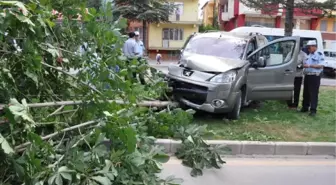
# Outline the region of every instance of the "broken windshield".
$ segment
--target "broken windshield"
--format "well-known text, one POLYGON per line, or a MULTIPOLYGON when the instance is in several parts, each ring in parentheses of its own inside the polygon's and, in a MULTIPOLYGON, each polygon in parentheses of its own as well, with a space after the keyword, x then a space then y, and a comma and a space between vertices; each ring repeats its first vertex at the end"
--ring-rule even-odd
POLYGON ((224 38, 218 37, 220 38, 210 37, 193 37, 187 45, 183 52, 185 52, 203 55, 213 56, 225 58, 240 59, 242 59, 244 53, 245 47, 247 42, 243 39, 237 38, 224 38))

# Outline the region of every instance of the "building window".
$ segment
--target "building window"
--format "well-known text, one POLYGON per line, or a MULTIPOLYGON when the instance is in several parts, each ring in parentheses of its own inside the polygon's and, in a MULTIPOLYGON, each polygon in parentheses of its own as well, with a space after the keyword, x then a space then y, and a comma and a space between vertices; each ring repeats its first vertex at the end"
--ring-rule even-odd
POLYGON ((220 5, 223 6, 221 8, 223 12, 228 12, 228 0, 224 5, 220 5))
POLYGON ((162 31, 163 40, 183 40, 183 29, 179 28, 164 28, 162 31))
POLYGON ((320 31, 327 31, 327 20, 321 20, 320 23, 320 31))
POLYGON ((273 18, 262 18, 250 17, 246 17, 245 20, 245 26, 260 26, 274 28, 275 26, 275 22, 273 18))
POLYGON ((333 32, 336 32, 336 21, 334 21, 333 26, 333 32))

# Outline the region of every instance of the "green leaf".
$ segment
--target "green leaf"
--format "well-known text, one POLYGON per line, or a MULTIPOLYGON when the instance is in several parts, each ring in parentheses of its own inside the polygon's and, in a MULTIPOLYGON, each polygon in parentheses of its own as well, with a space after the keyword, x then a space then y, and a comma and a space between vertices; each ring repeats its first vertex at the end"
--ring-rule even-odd
POLYGON ((25 73, 25 75, 31 79, 35 82, 36 86, 38 86, 38 78, 36 74, 31 72, 27 70, 25 73))
POLYGON ((122 128, 120 131, 119 136, 121 140, 125 143, 128 151, 130 153, 134 152, 136 148, 136 143, 137 141, 136 134, 135 130, 131 127, 125 127, 127 128, 122 128))
POLYGON ((90 178, 102 185, 112 185, 112 183, 107 177, 99 176, 95 176, 90 178))
POLYGON ((2 150, 7 154, 11 154, 15 152, 14 151, 10 146, 6 139, 0 134, 0 142, 2 150))
POLYGON ((56 178, 57 174, 55 174, 49 178, 48 181, 48 185, 53 185, 56 178))
POLYGON ((128 70, 126 69, 122 69, 121 71, 120 69, 119 75, 122 76, 126 76, 128 74, 128 70))
POLYGON ((58 174, 57 173, 55 181, 56 185, 63 185, 63 181, 61 176, 62 175, 58 174))
POLYGON ((68 180, 71 181, 72 179, 72 175, 69 173, 62 172, 62 173, 59 174, 63 177, 63 178, 68 180))
POLYGON ((28 17, 19 15, 15 15, 17 19, 24 23, 26 23, 31 27, 35 26, 35 25, 28 17))
POLYGON ((169 161, 170 157, 169 155, 165 154, 158 154, 156 155, 152 158, 155 158, 153 159, 161 163, 165 163, 169 161))
POLYGON ((0 1, 0 5, 15 6, 21 9, 22 9, 22 13, 26 16, 28 15, 28 11, 23 3, 19 1, 0 1))
POLYGON ((22 104, 21 104, 15 99, 10 99, 9 108, 10 112, 13 114, 16 121, 20 118, 27 121, 31 123, 33 125, 26 125, 26 128, 28 128, 32 126, 35 126, 35 122, 32 118, 32 117, 29 113, 29 109, 28 107, 25 99, 22 100, 22 104))

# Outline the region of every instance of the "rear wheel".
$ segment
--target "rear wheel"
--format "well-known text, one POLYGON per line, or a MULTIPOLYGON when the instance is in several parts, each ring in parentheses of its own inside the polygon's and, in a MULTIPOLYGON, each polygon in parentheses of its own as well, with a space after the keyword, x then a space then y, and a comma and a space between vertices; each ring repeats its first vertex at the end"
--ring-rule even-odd
POLYGON ((239 95, 236 99, 234 107, 232 111, 228 113, 228 119, 234 120, 238 120, 240 115, 241 108, 243 96, 242 92, 240 90, 239 95))

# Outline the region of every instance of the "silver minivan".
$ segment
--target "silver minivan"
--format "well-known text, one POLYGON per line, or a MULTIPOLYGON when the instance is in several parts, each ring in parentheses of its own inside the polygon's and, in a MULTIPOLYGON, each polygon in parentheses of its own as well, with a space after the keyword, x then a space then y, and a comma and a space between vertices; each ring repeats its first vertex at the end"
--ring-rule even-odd
POLYGON ((176 99, 181 103, 187 106, 195 109, 213 113, 227 113, 229 119, 238 119, 240 114, 241 107, 251 100, 288 100, 292 98, 294 86, 294 81, 300 44, 300 37, 289 37, 276 40, 268 43, 264 36, 256 34, 248 34, 224 32, 210 32, 212 33, 195 34, 183 48, 180 61, 178 65, 170 65, 168 69, 168 80, 170 85, 173 89, 173 93, 176 99))

